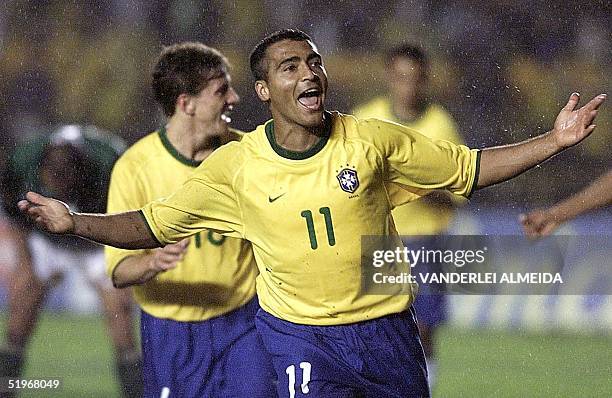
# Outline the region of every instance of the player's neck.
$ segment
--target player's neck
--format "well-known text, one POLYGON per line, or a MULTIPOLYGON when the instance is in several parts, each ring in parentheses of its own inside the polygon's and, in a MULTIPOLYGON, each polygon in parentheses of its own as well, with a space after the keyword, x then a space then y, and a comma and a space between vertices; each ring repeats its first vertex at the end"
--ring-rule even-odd
POLYGON ((276 142, 279 145, 284 149, 296 152, 303 152, 308 150, 318 143, 320 140, 326 133, 325 123, 322 121, 320 125, 310 128, 288 121, 281 117, 274 118, 274 134, 276 142))
POLYGON ((190 159, 197 161, 202 161, 220 145, 220 135, 212 134, 204 127, 197 127, 191 123, 183 121, 179 119, 171 118, 166 125, 167 137, 172 146, 182 155, 190 159))

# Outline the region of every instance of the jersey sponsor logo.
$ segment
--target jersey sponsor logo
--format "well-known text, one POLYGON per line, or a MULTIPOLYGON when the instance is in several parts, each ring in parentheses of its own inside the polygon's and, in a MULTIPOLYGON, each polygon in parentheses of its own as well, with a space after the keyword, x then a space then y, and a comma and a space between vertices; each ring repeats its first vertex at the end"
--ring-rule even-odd
POLYGON ((357 171, 352 169, 345 168, 338 173, 336 177, 342 190, 348 193, 354 193, 358 189, 359 185, 359 181, 357 171))
POLYGON ((286 192, 279 195, 274 197, 270 196, 269 196, 268 200, 269 198, 269 203, 272 203, 278 199, 286 194, 286 193, 286 192))

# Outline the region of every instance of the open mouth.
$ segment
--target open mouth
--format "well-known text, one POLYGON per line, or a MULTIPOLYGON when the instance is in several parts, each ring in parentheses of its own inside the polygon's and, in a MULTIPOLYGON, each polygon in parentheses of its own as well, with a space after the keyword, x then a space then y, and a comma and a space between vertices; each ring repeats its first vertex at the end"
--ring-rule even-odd
POLYGON ((312 88, 308 89, 301 93, 298 97, 298 102, 303 106, 310 111, 319 111, 322 106, 322 101, 321 97, 322 91, 320 88, 316 87, 317 88, 312 88))
POLYGON ((231 118, 231 114, 233 110, 233 106, 229 105, 231 106, 227 106, 223 113, 222 113, 220 119, 229 124, 232 120, 231 118))

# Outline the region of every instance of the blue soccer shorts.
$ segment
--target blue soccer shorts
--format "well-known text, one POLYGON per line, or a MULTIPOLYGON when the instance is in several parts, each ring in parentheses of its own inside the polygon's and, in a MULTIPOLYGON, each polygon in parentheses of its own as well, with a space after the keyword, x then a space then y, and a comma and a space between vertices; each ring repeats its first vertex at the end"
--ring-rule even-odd
MULTIPOLYGON (((444 285, 440 284, 430 284, 422 282, 422 279, 417 276, 416 273, 427 274, 440 274, 443 270, 442 264, 437 262, 429 262, 427 263, 420 263, 412 269, 412 274, 416 277, 419 282, 419 288, 418 293, 413 304, 419 323, 429 328, 434 328, 446 322, 448 318, 447 299, 444 285)), ((414 239, 403 237, 404 246, 413 250, 418 250, 423 247, 428 250, 431 249, 444 249, 447 245, 446 241, 448 236, 435 236, 421 237, 414 239)))
POLYGON ((278 380, 277 392, 280 398, 349 398, 360 397, 384 398, 429 397, 425 359, 415 320, 414 311, 410 309, 404 312, 354 324, 334 326, 316 326, 296 324, 279 319, 262 310, 256 315, 256 325, 267 349, 271 353, 278 380))
POLYGON ((152 398, 193 397, 205 398, 248 397, 267 398, 275 396, 276 378, 270 357, 263 345, 260 337, 255 328, 254 318, 259 306, 256 297, 244 306, 232 312, 209 320, 197 322, 181 322, 153 317, 145 312, 141 312, 141 333, 143 357, 144 396, 152 398))

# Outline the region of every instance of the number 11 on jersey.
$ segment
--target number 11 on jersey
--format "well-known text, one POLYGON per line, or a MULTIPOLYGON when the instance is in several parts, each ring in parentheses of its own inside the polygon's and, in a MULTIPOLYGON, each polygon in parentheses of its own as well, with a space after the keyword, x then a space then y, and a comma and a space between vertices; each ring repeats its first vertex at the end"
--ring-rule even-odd
MULTIPOLYGON (((318 248, 318 244, 315 230, 313 216, 311 210, 305 210, 300 213, 303 218, 305 218, 311 248, 314 250, 318 248)), ((335 239, 333 224, 331 213, 329 207, 323 207, 319 209, 319 213, 323 215, 325 223, 327 235, 327 238, 329 246, 334 246, 336 242, 335 239)))

